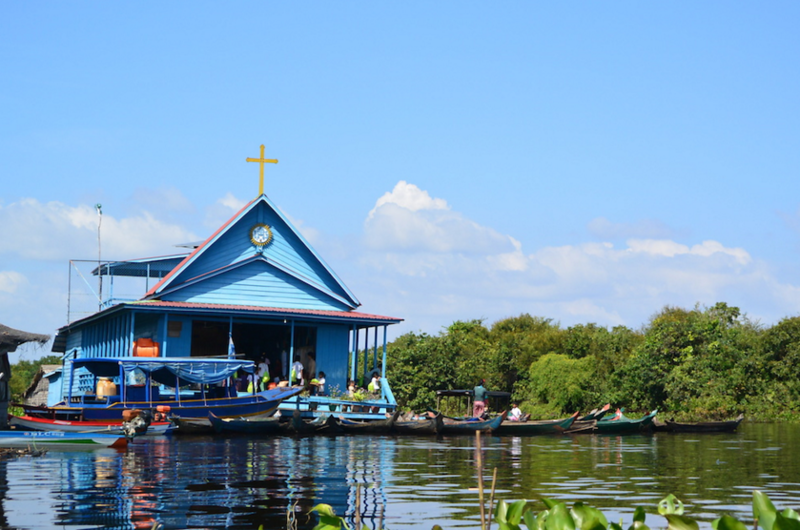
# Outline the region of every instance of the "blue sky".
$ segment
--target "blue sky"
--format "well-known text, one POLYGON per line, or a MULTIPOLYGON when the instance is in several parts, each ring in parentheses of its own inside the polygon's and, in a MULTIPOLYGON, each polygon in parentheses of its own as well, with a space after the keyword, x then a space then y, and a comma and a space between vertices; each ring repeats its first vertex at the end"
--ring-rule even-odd
POLYGON ((0 323, 45 334, 66 323, 68 259, 97 256, 95 203, 103 203, 103 258, 120 259, 174 253, 174 244, 205 238, 258 190, 258 168, 243 159, 257 156, 260 143, 280 163, 266 168, 266 194, 285 211, 363 304, 362 311, 405 318, 393 335, 409 331, 436 333, 457 319, 484 318, 487 323, 524 313, 552 318, 565 326, 589 322, 638 328, 666 304, 690 307, 725 301, 766 325, 800 312, 800 33, 795 30, 800 8, 796 2, 604 3, 561 5, 527 2, 447 2, 331 2, 3 3, 0 7, 0 281, 0 323))

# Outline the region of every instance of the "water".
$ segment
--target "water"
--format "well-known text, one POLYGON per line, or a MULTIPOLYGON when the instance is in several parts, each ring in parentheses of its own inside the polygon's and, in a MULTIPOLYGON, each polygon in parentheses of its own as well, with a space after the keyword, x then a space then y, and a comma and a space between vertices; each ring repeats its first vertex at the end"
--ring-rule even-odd
MULTIPOLYGON (((287 514, 295 515, 298 529, 313 529, 317 518, 305 515, 316 502, 331 504, 339 515, 354 515, 357 495, 364 523, 368 528, 401 529, 428 529, 438 523, 446 530, 480 528, 473 437, 422 438, 418 437, 342 436, 307 438, 278 437, 258 439, 241 438, 180 437, 137 440, 124 451, 106 450, 79 452, 52 451, 40 458, 25 457, 0 463, 0 525, 4 528, 151 528, 156 521, 168 528, 287 528, 287 514)), ((750 521, 752 490, 766 491, 779 508, 800 508, 800 425, 755 424, 742 426, 737 434, 659 434, 647 436, 483 437, 484 476, 488 498, 493 469, 497 467, 496 498, 507 500, 553 498, 571 503, 580 500, 602 509, 612 522, 622 519, 628 527, 635 506, 644 506, 650 527, 666 528, 665 520, 655 514, 657 501, 672 492, 687 504, 687 513, 701 521, 702 528, 710 528, 710 521, 725 512, 750 521)))

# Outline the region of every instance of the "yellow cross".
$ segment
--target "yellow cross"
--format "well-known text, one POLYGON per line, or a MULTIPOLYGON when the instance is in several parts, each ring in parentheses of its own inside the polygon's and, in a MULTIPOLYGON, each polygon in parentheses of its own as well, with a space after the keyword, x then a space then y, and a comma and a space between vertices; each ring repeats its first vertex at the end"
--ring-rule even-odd
POLYGON ((275 159, 265 159, 264 156, 265 146, 262 144, 260 147, 260 158, 246 158, 246 162, 256 162, 260 164, 260 174, 259 197, 264 193, 264 163, 272 163, 277 164, 279 160, 275 159))

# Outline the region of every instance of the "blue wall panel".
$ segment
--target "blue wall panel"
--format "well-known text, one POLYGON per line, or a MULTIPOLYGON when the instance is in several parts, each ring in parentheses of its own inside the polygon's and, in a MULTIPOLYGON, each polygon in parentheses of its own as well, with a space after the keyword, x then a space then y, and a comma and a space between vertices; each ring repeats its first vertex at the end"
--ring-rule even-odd
POLYGON ((181 321, 182 325, 180 337, 167 337, 166 341, 168 342, 167 353, 168 357, 189 357, 191 353, 192 319, 188 317, 170 315, 169 322, 181 321))
POLYGON ((346 311, 351 309, 346 305, 261 261, 251 263, 163 296, 162 300, 201 303, 214 303, 236 305, 251 305, 263 307, 285 307, 289 308, 346 311))
POLYGON ((250 230, 254 225, 262 223, 270 226, 273 234, 273 240, 265 247, 263 255, 290 270, 323 286, 340 296, 347 298, 347 294, 335 279, 282 219, 265 203, 261 202, 202 253, 180 276, 171 286, 246 259, 257 254, 257 249, 250 241, 250 230))
POLYGON ((74 349, 82 349, 83 345, 82 341, 83 339, 83 329, 77 329, 77 330, 70 332, 67 338, 65 352, 70 352, 74 349))
POLYGON ((350 327, 346 325, 318 325, 317 330, 316 361, 316 370, 325 372, 329 395, 333 385, 340 391, 345 393, 348 376, 347 369, 349 353, 349 335, 350 327))

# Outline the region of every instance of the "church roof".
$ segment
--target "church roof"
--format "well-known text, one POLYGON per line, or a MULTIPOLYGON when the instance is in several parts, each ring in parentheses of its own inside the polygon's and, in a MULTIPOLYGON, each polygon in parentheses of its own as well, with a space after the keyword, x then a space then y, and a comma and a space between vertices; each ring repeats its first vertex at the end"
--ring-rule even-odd
POLYGON ((263 194, 246 205, 221 227, 180 262, 145 295, 144 299, 191 303, 290 308, 304 310, 351 311, 361 304, 354 295, 281 211, 263 194), (257 237, 254 230, 260 231, 257 237))

